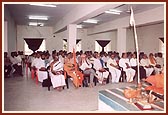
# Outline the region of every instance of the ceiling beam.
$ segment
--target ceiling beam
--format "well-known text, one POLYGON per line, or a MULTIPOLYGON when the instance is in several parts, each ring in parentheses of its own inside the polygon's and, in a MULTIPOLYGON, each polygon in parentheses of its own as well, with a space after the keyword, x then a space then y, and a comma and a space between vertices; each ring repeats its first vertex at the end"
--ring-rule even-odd
POLYGON ((111 9, 121 5, 122 4, 80 4, 82 5, 78 5, 73 9, 59 21, 58 22, 54 27, 54 33, 56 33, 63 28, 70 24, 78 24, 85 20, 93 17, 99 14, 105 12, 103 11, 110 9, 111 7, 111 9))

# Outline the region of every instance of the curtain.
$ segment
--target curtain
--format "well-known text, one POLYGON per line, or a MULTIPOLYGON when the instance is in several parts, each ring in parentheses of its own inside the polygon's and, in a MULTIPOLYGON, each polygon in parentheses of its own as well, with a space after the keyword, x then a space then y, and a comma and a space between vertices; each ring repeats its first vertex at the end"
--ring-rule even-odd
POLYGON ((109 40, 96 40, 98 43, 102 48, 102 52, 104 52, 104 47, 106 47, 106 45, 111 41, 109 40))
POLYGON ((81 40, 82 39, 77 39, 76 42, 77 45, 81 40))
POLYGON ((66 42, 67 42, 67 39, 62 39, 66 42))
POLYGON ((40 46, 43 40, 44 39, 40 39, 28 38, 24 38, 25 42, 28 44, 28 48, 32 50, 34 52, 39 49, 40 46))
POLYGON ((164 38, 162 37, 163 38, 159 38, 164 44, 164 38))
MULTIPOLYGON (((80 39, 76 39, 76 44, 80 43, 78 42, 82 40, 80 39)), ((67 39, 62 39, 66 42, 67 42, 67 39)))

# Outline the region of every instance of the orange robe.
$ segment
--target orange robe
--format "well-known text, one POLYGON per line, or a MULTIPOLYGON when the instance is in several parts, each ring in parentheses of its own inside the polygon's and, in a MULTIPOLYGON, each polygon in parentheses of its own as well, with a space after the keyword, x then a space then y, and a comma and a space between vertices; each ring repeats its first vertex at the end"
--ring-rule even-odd
POLYGON ((148 86, 144 89, 147 90, 151 90, 157 93, 164 94, 164 74, 157 74, 155 75, 150 76, 145 80, 148 82, 152 84, 152 86, 148 86))
POLYGON ((82 86, 83 76, 83 72, 82 74, 79 70, 75 71, 75 68, 72 63, 68 63, 64 64, 64 73, 65 79, 67 75, 68 75, 73 78, 73 83, 75 86, 76 87, 82 86))

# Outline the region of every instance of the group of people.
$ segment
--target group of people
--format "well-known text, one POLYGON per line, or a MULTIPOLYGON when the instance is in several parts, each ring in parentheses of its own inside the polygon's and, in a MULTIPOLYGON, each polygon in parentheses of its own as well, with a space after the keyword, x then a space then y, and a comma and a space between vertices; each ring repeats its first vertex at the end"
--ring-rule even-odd
POLYGON ((23 76, 22 71, 22 66, 23 62, 22 64, 23 61, 22 56, 17 52, 11 52, 11 57, 10 55, 9 57, 7 52, 4 52, 4 73, 5 77, 10 77, 12 75, 16 75, 23 76))
MULTIPOLYGON (((87 73, 88 76, 89 75, 90 80, 88 80, 90 85, 88 86, 93 87, 93 80, 95 77, 100 84, 105 84, 110 75, 112 80, 111 82, 114 83, 118 83, 120 78, 121 77, 123 72, 125 73, 127 82, 133 82, 133 81, 137 75, 137 57, 136 52, 132 53, 131 52, 123 53, 120 59, 119 53, 115 52, 99 52, 101 53, 88 51, 84 52, 83 51, 77 52, 75 52, 75 51, 67 53, 66 51, 61 51, 63 50, 58 51, 58 53, 56 50, 52 51, 52 55, 50 55, 49 51, 39 52, 40 51, 35 52, 31 55, 25 57, 25 62, 28 66, 32 72, 36 72, 37 76, 39 82, 42 82, 49 77, 51 81, 53 88, 58 89, 60 92, 65 84, 66 86, 65 79, 68 77, 72 78, 73 83, 75 87, 81 87, 87 73)), ((139 55, 139 59, 140 67, 139 65, 140 75, 140 79, 146 79, 149 75, 159 74, 164 65, 163 60, 162 53, 160 53, 155 54, 150 53, 148 58, 146 54, 145 55, 142 51, 139 55)), ((7 62, 7 58, 5 58, 5 68, 8 68, 8 72, 6 71, 8 74, 10 70, 9 64, 10 65, 16 70, 17 70, 20 75, 22 70, 20 64, 21 60, 18 57, 18 55, 11 53, 11 57, 7 62), (19 61, 14 61, 14 59, 18 60, 19 61)), ((7 57, 6 54, 5 57, 7 57)))

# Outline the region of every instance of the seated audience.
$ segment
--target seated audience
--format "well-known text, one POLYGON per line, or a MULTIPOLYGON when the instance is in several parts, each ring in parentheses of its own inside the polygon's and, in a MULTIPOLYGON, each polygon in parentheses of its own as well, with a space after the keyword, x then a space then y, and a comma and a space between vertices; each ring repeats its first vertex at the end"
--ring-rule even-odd
POLYGON ((5 77, 10 77, 10 73, 12 69, 11 64, 12 66, 12 64, 9 57, 8 58, 8 53, 6 52, 4 52, 4 73, 5 77))
MULTIPOLYGON (((137 65, 137 60, 136 55, 134 52, 131 56, 130 63, 131 68, 133 68, 136 72, 137 74, 138 70, 137 65)), ((139 66, 140 79, 145 79, 146 77, 146 72, 144 68, 142 68, 144 67, 139 65, 139 66)))
POLYGON ((127 82, 132 82, 135 75, 135 70, 131 68, 129 60, 127 57, 127 53, 123 53, 122 56, 122 57, 119 61, 119 66, 123 68, 123 72, 124 70, 126 73, 126 78, 127 82))
POLYGON ((149 63, 149 61, 146 54, 144 54, 142 59, 140 61, 140 65, 143 66, 146 72, 147 77, 151 75, 154 70, 154 69, 149 63))
POLYGON ((101 59, 99 54, 97 52, 95 55, 96 58, 94 60, 93 66, 96 71, 97 77, 98 75, 98 80, 100 84, 105 84, 106 81, 108 77, 109 73, 105 68, 106 68, 102 60, 101 59))
POLYGON ((75 66, 74 58, 73 57, 72 53, 68 53, 68 54, 64 61, 64 74, 66 78, 67 76, 67 75, 71 77, 73 80, 73 82, 74 86, 78 88, 78 87, 82 86, 83 76, 83 75, 79 70, 79 68, 75 66))
POLYGON ((121 75, 121 70, 120 72, 119 67, 116 61, 114 56, 115 56, 113 52, 111 55, 111 56, 110 60, 109 58, 107 62, 107 66, 109 69, 110 74, 111 72, 112 79, 112 83, 115 83, 113 82, 118 83, 121 75))
POLYGON ((95 75, 96 77, 96 74, 94 70, 92 69, 92 65, 90 61, 89 60, 87 55, 83 55, 81 59, 81 64, 80 68, 83 72, 83 74, 89 74, 90 75, 90 79, 89 82, 90 80, 89 86, 92 87, 93 87, 93 79, 95 75))
POLYGON ((157 65, 156 59, 154 57, 152 53, 150 53, 149 56, 149 64, 153 67, 156 74, 159 74, 161 70, 161 67, 157 65))
POLYGON ((65 79, 63 73, 63 62, 62 64, 60 60, 59 62, 59 58, 57 53, 56 52, 53 56, 53 59, 51 63, 50 64, 50 68, 49 73, 51 80, 51 81, 53 88, 58 89, 56 90, 61 91, 63 87, 63 86, 67 85, 65 83, 65 79))
POLYGON ((22 72, 22 68, 21 61, 22 61, 21 57, 17 55, 17 52, 11 52, 10 62, 11 61, 12 62, 12 66, 14 69, 13 75, 14 74, 20 74, 18 75, 23 76, 22 72))

